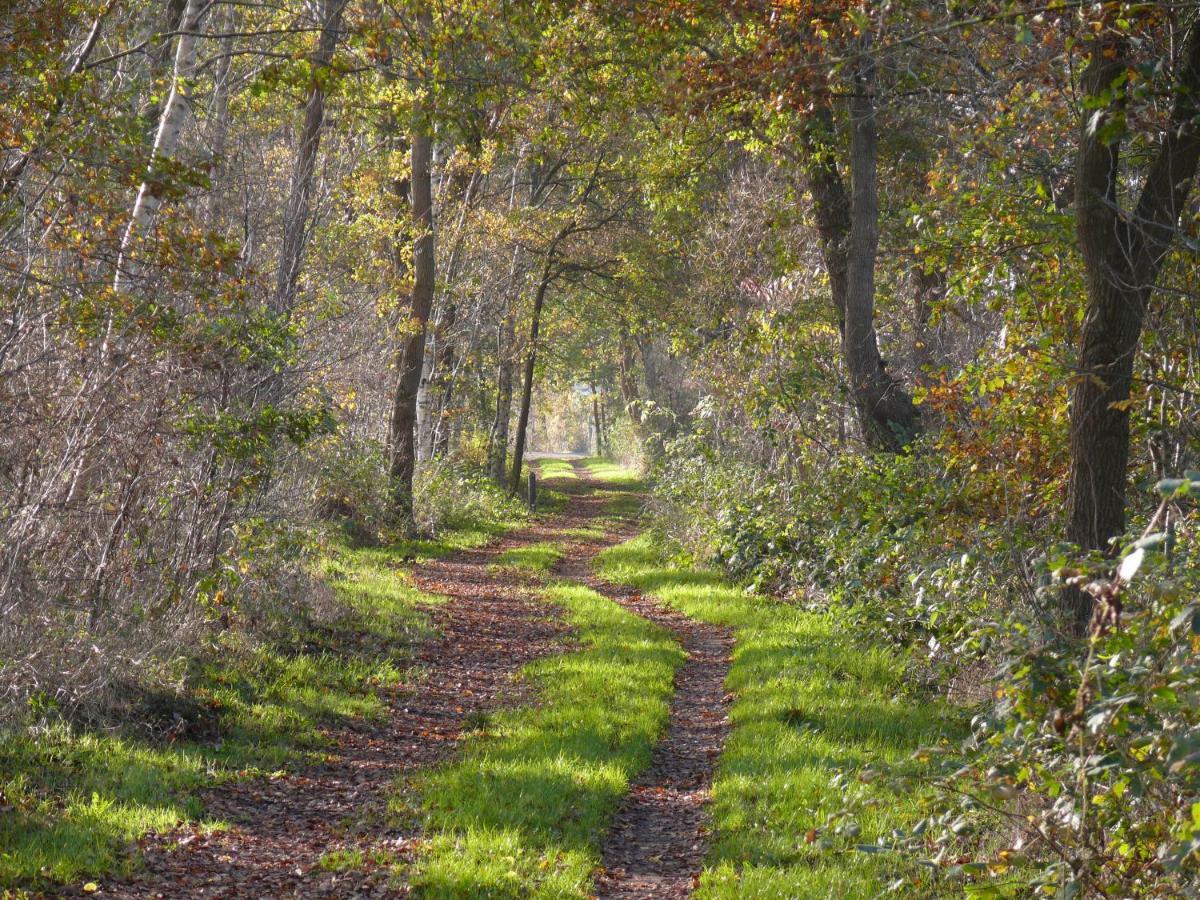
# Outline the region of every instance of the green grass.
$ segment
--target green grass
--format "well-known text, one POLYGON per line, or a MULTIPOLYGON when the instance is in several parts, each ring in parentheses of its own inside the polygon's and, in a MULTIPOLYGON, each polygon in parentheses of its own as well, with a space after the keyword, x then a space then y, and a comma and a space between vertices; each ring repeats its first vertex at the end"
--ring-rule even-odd
POLYGON ((543 573, 548 572, 563 555, 563 549, 559 544, 552 542, 541 542, 510 549, 498 554, 493 565, 499 567, 509 567, 527 571, 543 573))
POLYGON ((737 640, 727 686, 737 697, 730 713, 733 726, 714 781, 712 846, 699 893, 703 897, 877 897, 902 870, 888 853, 862 853, 853 848, 887 838, 891 830, 922 818, 921 797, 873 789, 875 803, 839 834, 824 828, 828 817, 845 808, 847 791, 860 789, 855 777, 872 764, 908 764, 913 751, 959 729, 957 717, 947 706, 906 696, 901 660, 883 649, 863 649, 839 633, 832 618, 753 597, 713 573, 670 567, 650 538, 642 537, 602 553, 598 564, 603 577, 638 587, 694 618, 732 628, 737 640), (810 829, 817 829, 816 841, 808 842, 810 829))
POLYGON ((579 477, 571 461, 562 459, 542 458, 532 462, 531 465, 535 466, 539 480, 557 480, 578 481, 579 477))
POLYGON ((592 457, 581 461, 592 477, 602 482, 609 487, 618 487, 641 490, 642 486, 641 476, 633 470, 606 458, 592 457))
POLYGON ((340 614, 324 624, 306 623, 276 634, 274 641, 253 646, 236 632, 225 633, 206 664, 193 672, 189 703, 214 715, 221 742, 168 744, 143 737, 55 726, 35 732, 19 731, 0 737, 0 888, 76 884, 129 870, 132 863, 124 848, 144 833, 203 818, 196 796, 198 789, 229 779, 264 773, 320 756, 327 743, 322 731, 338 721, 379 717, 386 711, 377 687, 399 682, 411 643, 429 632, 423 608, 438 599, 421 593, 395 565, 397 555, 439 555, 464 542, 480 541, 479 534, 466 533, 440 545, 427 542, 413 547, 339 550, 324 561, 324 575, 341 604, 340 614))
POLYGON ((669 633, 582 586, 560 585, 547 590, 546 599, 563 607, 583 649, 537 662, 525 669, 540 691, 536 705, 498 714, 485 720, 454 763, 426 774, 399 794, 398 804, 413 803, 431 841, 411 876, 418 891, 437 897, 586 897, 602 836, 631 778, 648 764, 651 750, 666 728, 674 674, 684 655, 669 633))

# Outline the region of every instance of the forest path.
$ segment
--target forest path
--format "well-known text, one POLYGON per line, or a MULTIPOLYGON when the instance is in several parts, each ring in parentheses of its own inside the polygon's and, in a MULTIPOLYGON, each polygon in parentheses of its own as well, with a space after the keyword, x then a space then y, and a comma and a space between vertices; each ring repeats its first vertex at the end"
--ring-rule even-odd
POLYGON ((668 733, 622 805, 605 843, 597 890, 604 897, 675 897, 688 895, 698 875, 704 852, 704 808, 713 768, 727 729, 723 684, 732 640, 724 630, 699 624, 643 598, 637 591, 603 582, 592 573, 595 555, 637 533, 637 516, 611 517, 608 493, 579 460, 571 462, 580 479, 557 481, 554 486, 568 495, 565 509, 482 548, 463 551, 415 567, 411 576, 420 589, 447 599, 431 613, 438 636, 419 646, 404 682, 386 691, 390 714, 383 722, 357 722, 330 733, 332 746, 322 764, 280 775, 225 784, 204 795, 206 818, 226 820, 230 828, 212 832, 194 824, 140 841, 143 864, 131 879, 103 884, 100 895, 118 897, 375 897, 405 895, 409 888, 394 882, 394 862, 414 858, 421 845, 420 835, 388 826, 388 803, 398 779, 449 759, 470 718, 533 699, 517 673, 533 660, 562 650, 569 633, 555 609, 539 597, 542 580, 494 563, 505 551, 556 541, 564 551, 548 578, 582 583, 673 632, 689 656, 677 674, 668 733), (350 860, 352 865, 328 865, 331 860, 350 860))
POLYGON ((418 588, 446 599, 430 611, 437 637, 420 644, 403 683, 385 689, 390 713, 384 722, 357 721, 331 732, 331 745, 323 764, 276 776, 225 783, 202 797, 207 819, 228 821, 230 828, 214 832, 193 824, 141 840, 142 867, 130 880, 105 883, 100 894, 116 897, 323 897, 395 895, 386 856, 409 855, 414 836, 386 831, 388 801, 398 778, 449 758, 468 718, 525 700, 518 671, 534 659, 560 650, 567 629, 521 573, 493 565, 504 552, 562 537, 562 532, 586 527, 603 509, 603 499, 588 489, 571 492, 564 510, 481 548, 461 551, 415 567, 411 575, 418 588), (328 859, 362 854, 363 865, 331 872, 328 859))
MULTIPOLYGON (((595 893, 598 898, 677 898, 689 896, 697 884, 706 852, 707 810, 715 764, 730 730, 728 709, 731 699, 724 687, 734 642, 732 630, 699 622, 646 597, 634 588, 602 581, 592 572, 591 555, 569 558, 561 574, 592 589, 671 632, 686 652, 686 660, 676 674, 668 731, 655 750, 650 767, 637 778, 618 811, 613 827, 602 845, 602 869, 596 880, 595 893)), ((634 537, 635 529, 626 527, 611 534, 605 543, 611 544, 634 537)), ((574 464, 586 480, 582 463, 574 464)))

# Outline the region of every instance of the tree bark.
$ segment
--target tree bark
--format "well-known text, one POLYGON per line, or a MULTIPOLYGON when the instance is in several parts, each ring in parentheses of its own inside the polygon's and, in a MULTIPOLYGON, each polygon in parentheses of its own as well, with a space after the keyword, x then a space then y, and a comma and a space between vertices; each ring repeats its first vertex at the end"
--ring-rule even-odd
MULTIPOLYGON (((421 103, 414 110, 414 130, 411 148, 411 215, 417 232, 413 253, 413 286, 409 320, 397 356, 397 379, 391 420, 389 472, 392 519, 411 533, 416 528, 413 513, 413 481, 416 453, 416 403, 423 362, 427 327, 433 299, 435 274, 435 258, 431 168, 432 142, 427 112, 421 103)), ((428 34, 430 14, 427 6, 422 12, 422 21, 428 34)))
POLYGON ((640 402, 636 371, 636 346, 627 328, 622 326, 619 334, 621 355, 619 378, 622 400, 631 419, 636 427, 641 425, 641 417, 639 408, 640 402))
MULTIPOLYGON (((513 302, 518 266, 519 248, 513 247, 507 279, 502 318, 497 330, 497 387, 495 416, 489 433, 488 452, 488 471, 497 486, 504 487, 513 391, 512 387, 513 369, 512 355, 515 341, 515 321, 513 302)), ((525 152, 523 147, 512 170, 508 208, 509 214, 515 209, 519 173, 525 152)))
POLYGON ((598 394, 594 383, 590 383, 590 387, 592 398, 592 407, 593 421, 596 437, 596 456, 604 456, 604 438, 600 412, 600 408, 598 394))
MULTIPOLYGON (((436 318, 432 333, 433 342, 432 353, 427 353, 428 371, 422 374, 426 418, 422 437, 424 458, 432 458, 443 454, 448 450, 451 423, 449 412, 453 399, 458 363, 455 329, 458 323, 459 306, 451 288, 436 318)), ((444 268, 444 280, 451 286, 459 274, 466 231, 464 224, 472 206, 481 176, 477 169, 465 170, 459 165, 451 174, 443 191, 446 200, 443 206, 458 205, 459 213, 451 249, 444 268)), ((476 141, 470 149, 471 153, 479 153, 480 145, 476 141)), ((418 403, 419 417, 422 405, 418 403)))
POLYGON ((339 35, 339 27, 346 0, 322 0, 319 7, 321 30, 316 50, 310 57, 311 79, 305 106, 305 115, 294 165, 289 196, 284 219, 283 237, 276 279, 276 287, 270 301, 270 311, 277 316, 288 317, 294 309, 297 295, 297 285, 308 236, 315 168, 325 117, 325 78, 334 55, 339 35))
POLYGON ((851 164, 850 231, 847 256, 844 339, 843 352, 862 431, 869 445, 897 453, 910 443, 917 430, 917 410, 910 397, 887 371, 879 350, 874 322, 875 272, 879 238, 878 183, 877 173, 878 139, 874 101, 874 60, 867 55, 860 65, 850 103, 851 125, 851 164))
MULTIPOLYGON (((1076 231, 1086 274, 1088 295, 1079 351, 1079 374, 1071 397, 1067 539, 1083 549, 1112 551, 1108 541, 1125 530, 1126 484, 1130 453, 1130 398, 1134 359, 1138 349, 1146 307, 1173 239, 1200 159, 1200 135, 1196 121, 1200 113, 1200 25, 1194 22, 1184 44, 1170 119, 1132 215, 1122 212, 1118 196, 1121 135, 1106 134, 1112 111, 1098 109, 1081 124, 1076 177, 1076 231)), ((1113 89, 1114 80, 1129 67, 1125 44, 1097 41, 1082 80, 1085 96, 1095 97, 1113 89)), ((1064 592, 1064 606, 1080 631, 1087 625, 1092 609, 1091 596, 1075 589, 1064 592)))
POLYGON ((531 405, 541 315, 547 290, 552 278, 552 270, 557 239, 549 249, 545 266, 536 292, 531 322, 529 340, 524 368, 524 378, 516 431, 509 487, 510 492, 514 495, 519 492, 531 405))
POLYGON ((502 321, 498 327, 497 340, 498 363, 496 408, 495 415, 489 436, 489 473, 497 485, 504 485, 513 394, 513 366, 512 355, 515 336, 515 321, 511 310, 506 310, 502 321))
POLYGON ((171 89, 161 114, 147 176, 140 186, 118 254, 113 284, 114 290, 120 292, 127 286, 127 279, 132 269, 132 254, 139 237, 150 229, 161 206, 165 184, 161 181, 163 164, 175 158, 183 130, 191 114, 192 105, 190 93, 191 84, 197 73, 199 33, 203 17, 211 5, 205 0, 188 0, 182 19, 175 59, 171 89))
POLYGON ((833 148, 834 130, 832 113, 826 99, 816 108, 804 137, 808 157, 806 168, 824 265, 830 282, 831 297, 842 340, 843 361, 850 383, 850 394, 864 440, 873 448, 896 452, 903 450, 919 432, 919 414, 910 396, 888 372, 879 350, 874 320, 875 304, 875 268, 878 249, 878 196, 877 173, 878 139, 874 94, 875 75, 873 58, 865 54, 855 77, 850 102, 851 134, 850 164, 852 188, 848 194, 833 148))

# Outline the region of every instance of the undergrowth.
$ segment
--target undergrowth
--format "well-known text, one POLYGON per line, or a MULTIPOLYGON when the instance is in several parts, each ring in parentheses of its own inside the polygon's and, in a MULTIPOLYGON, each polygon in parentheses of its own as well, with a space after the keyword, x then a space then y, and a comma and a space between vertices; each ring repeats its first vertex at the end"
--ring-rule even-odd
POLYGON ((610 580, 633 585, 693 618, 734 629, 736 643, 727 686, 736 697, 731 713, 733 729, 720 760, 713 787, 713 840, 699 895, 703 897, 875 897, 891 882, 918 895, 928 886, 913 881, 912 867, 879 848, 892 832, 922 818, 922 793, 900 793, 871 786, 873 768, 881 763, 907 764, 917 749, 962 730, 952 709, 907 693, 901 658, 884 647, 865 650, 840 632, 838 620, 826 613, 813 612, 753 596, 714 572, 670 565, 652 538, 644 536, 601 553, 599 571, 610 580), (871 795, 852 818, 846 800, 857 792, 871 795))
POLYGON ((483 543, 521 521, 494 518, 469 522, 437 538, 377 547, 352 547, 336 541, 321 555, 316 575, 333 593, 317 615, 276 622, 263 634, 234 627, 217 634, 183 673, 175 690, 148 692, 133 686, 121 729, 64 721, 52 707, 30 709, 31 724, 0 734, 0 889, 78 884, 129 871, 136 863, 127 846, 143 834, 203 819, 196 792, 229 779, 252 777, 320 759, 328 743, 324 730, 339 722, 380 717, 387 711, 379 689, 399 682, 412 644, 430 632, 425 608, 439 599, 419 592, 396 562, 431 558, 483 543))

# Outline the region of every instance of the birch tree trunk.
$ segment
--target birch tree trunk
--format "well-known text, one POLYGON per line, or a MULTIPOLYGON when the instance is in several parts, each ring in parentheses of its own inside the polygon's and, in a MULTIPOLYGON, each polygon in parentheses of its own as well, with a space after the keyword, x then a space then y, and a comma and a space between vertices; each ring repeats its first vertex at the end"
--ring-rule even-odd
POLYGON ((271 312, 278 316, 289 317, 296 303, 298 280, 308 236, 316 162, 325 118, 325 79, 337 47, 340 23, 346 0, 322 0, 316 8, 322 26, 316 50, 310 58, 311 80, 305 106, 305 115, 294 165, 288 202, 285 214, 283 236, 275 287, 270 303, 271 312))
POLYGON ((176 158, 183 131, 192 113, 191 88, 197 72, 200 31, 203 18, 210 6, 207 0, 188 0, 180 25, 180 33, 175 58, 171 89, 161 114, 148 172, 138 191, 127 228, 120 246, 113 283, 114 290, 119 292, 127 288, 129 279, 134 273, 134 254, 137 242, 151 228, 163 201, 165 165, 176 158))

